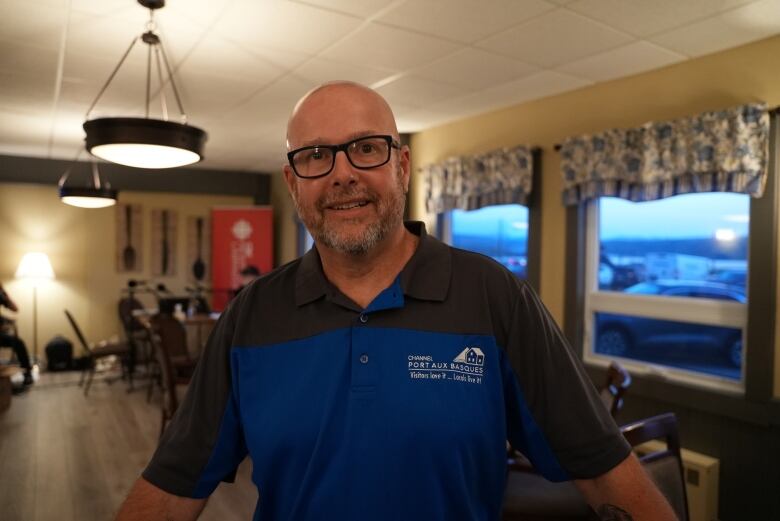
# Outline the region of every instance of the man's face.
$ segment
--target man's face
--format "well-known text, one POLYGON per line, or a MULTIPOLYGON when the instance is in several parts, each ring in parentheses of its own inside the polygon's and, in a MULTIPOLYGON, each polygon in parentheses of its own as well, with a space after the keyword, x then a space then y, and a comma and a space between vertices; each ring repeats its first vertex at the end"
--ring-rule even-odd
MULTIPOLYGON (((333 171, 325 177, 314 179, 301 179, 296 177, 289 165, 285 165, 285 177, 298 214, 317 243, 341 253, 362 254, 368 252, 402 224, 405 200, 409 179, 409 150, 405 146, 402 150, 392 149, 389 163, 365 171, 353 167, 344 153, 337 152, 333 171)), ((362 136, 383 134, 392 136, 397 140, 394 121, 384 102, 375 93, 347 85, 335 85, 316 92, 302 104, 290 124, 288 131, 288 148, 293 149, 314 144, 340 144, 362 136)))

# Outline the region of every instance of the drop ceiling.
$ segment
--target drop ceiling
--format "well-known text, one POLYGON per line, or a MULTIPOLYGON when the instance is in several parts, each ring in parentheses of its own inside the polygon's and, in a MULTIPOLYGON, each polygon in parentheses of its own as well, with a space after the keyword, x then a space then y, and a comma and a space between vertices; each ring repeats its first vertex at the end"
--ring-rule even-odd
MULTIPOLYGON (((284 128, 290 108, 304 92, 323 81, 348 78, 374 87, 392 103, 401 132, 413 132, 483 112, 670 65, 780 33, 780 0, 174 0, 154 16, 173 65, 189 121, 210 133, 203 167, 276 172, 284 160, 284 128)), ((0 154, 73 159, 83 142, 82 124, 88 107, 133 38, 143 31, 149 13, 133 0, 0 0, 0 154)), ((138 44, 91 116, 143 115, 146 56, 144 45, 138 44)))

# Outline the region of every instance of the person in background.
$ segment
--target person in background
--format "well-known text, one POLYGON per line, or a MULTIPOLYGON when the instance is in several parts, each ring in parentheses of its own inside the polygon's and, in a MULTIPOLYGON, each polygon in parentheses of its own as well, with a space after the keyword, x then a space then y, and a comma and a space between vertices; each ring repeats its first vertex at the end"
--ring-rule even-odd
MULTIPOLYGON (((32 368, 28 352, 25 343, 17 335, 13 326, 14 321, 0 315, 0 346, 10 346, 13 350, 24 372, 24 385, 28 386, 33 383, 32 368)), ((18 312, 18 308, 0 283, 0 307, 5 307, 14 312, 18 312)))
POLYGON ((243 289, 250 284, 255 280, 260 277, 261 273, 258 267, 250 264, 246 266, 239 272, 241 284, 234 292, 234 295, 238 295, 241 291, 243 289))
POLYGON ((254 518, 272 521, 387 521, 396 520, 499 521, 506 477, 506 441, 524 453, 544 476, 553 481, 572 480, 601 520, 672 521, 675 514, 643 470, 600 399, 583 366, 533 289, 495 261, 475 253, 450 247, 427 234, 423 223, 402 221, 411 172, 410 150, 402 144, 391 108, 375 90, 350 82, 331 82, 309 92, 294 108, 287 134, 289 164, 284 166, 285 179, 298 213, 315 240, 315 246, 303 256, 266 275, 242 291, 218 320, 184 401, 161 438, 158 449, 120 511, 118 520, 195 520, 220 481, 232 481, 239 463, 250 454, 260 498, 254 518))

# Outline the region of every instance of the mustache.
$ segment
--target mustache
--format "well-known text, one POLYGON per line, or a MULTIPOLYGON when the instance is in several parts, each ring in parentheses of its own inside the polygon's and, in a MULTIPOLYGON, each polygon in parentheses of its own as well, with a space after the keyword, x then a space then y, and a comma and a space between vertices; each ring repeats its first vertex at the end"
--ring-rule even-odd
POLYGON ((319 210, 323 210, 327 207, 353 199, 363 199, 369 202, 375 203, 378 199, 377 195, 373 192, 365 188, 349 187, 343 188, 335 189, 327 193, 317 201, 316 205, 319 210))

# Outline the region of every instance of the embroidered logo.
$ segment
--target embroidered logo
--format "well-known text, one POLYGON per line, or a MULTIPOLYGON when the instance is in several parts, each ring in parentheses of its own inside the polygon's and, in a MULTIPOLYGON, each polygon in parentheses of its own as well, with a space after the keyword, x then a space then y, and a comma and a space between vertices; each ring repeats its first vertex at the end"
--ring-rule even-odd
POLYGON ((484 366, 484 354, 480 348, 476 347, 468 347, 462 351, 453 361, 467 364, 471 365, 484 366))
POLYGON ((436 361, 432 355, 426 355, 412 354, 408 355, 408 368, 410 379, 417 380, 433 380, 465 382, 475 384, 481 384, 485 374, 485 353, 478 347, 467 347, 451 361, 436 361))

